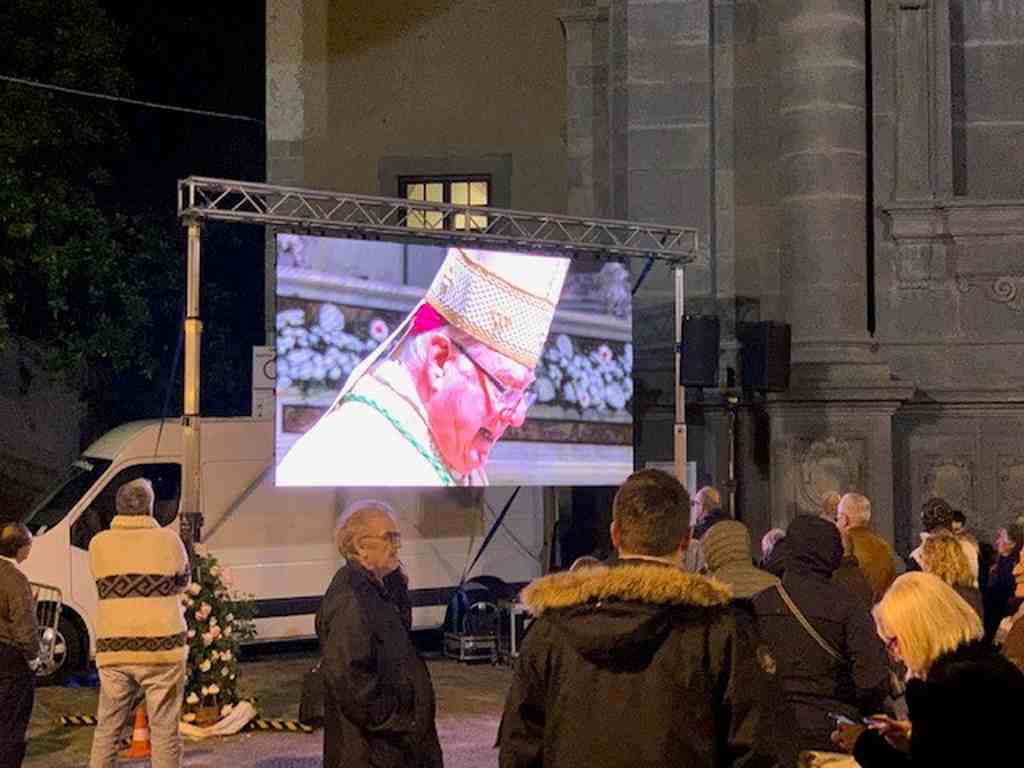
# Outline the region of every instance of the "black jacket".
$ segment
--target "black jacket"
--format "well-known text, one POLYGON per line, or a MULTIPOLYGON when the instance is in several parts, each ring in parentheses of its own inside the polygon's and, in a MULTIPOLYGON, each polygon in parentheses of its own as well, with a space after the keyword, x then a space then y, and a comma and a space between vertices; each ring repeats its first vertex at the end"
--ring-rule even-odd
POLYGON ((1024 700, 1024 674, 985 642, 974 642, 962 646, 934 661, 926 681, 912 680, 908 682, 906 695, 912 729, 910 755, 904 754, 891 747, 876 732, 866 731, 856 742, 854 756, 862 768, 883 768, 903 766, 970 766, 983 764, 1001 766, 1020 764, 1020 747, 1017 736, 1020 725, 1020 702, 1024 700))
POLYGON ((782 579, 784 588, 817 632, 844 657, 842 661, 836 660, 820 647, 789 610, 776 590, 766 590, 753 599, 762 634, 778 664, 782 687, 794 713, 800 749, 832 750, 830 735, 835 726, 827 715, 833 711, 854 719, 879 712, 889 688, 888 660, 883 644, 878 637, 868 604, 832 579, 844 555, 839 530, 830 521, 805 514, 794 519, 786 532, 786 568, 782 579))
POLYGON ((668 766, 773 766, 780 750, 787 766, 796 757, 778 724, 786 721, 779 690, 774 680, 775 662, 754 635, 752 613, 735 609, 723 584, 663 563, 626 558, 609 567, 598 567, 541 578, 523 592, 522 600, 536 618, 526 637, 506 704, 498 739, 501 768, 664 768, 668 766))
POLYGON ((437 768, 443 763, 435 725, 435 696, 427 667, 418 656, 400 608, 386 586, 354 562, 338 570, 325 595, 315 621, 320 642, 325 689, 324 720, 324 768, 437 768))
POLYGON ((1013 570, 1019 560, 1019 551, 1015 549, 1012 554, 998 556, 990 570, 987 583, 987 590, 984 595, 984 620, 986 637, 991 639, 995 634, 1003 618, 1013 614, 1017 608, 1015 597, 1016 583, 1013 570))

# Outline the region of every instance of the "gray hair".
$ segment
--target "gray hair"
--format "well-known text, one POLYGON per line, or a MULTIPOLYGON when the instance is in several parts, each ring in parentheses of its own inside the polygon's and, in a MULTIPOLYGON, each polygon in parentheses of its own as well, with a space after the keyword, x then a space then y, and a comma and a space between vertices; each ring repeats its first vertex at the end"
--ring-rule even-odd
POLYGON ((361 499, 349 504, 342 513, 335 529, 335 542, 339 552, 346 560, 357 559, 357 540, 369 533, 369 522, 374 518, 382 514, 397 522, 397 514, 393 508, 385 502, 374 499, 361 499))
POLYGON ((867 525, 871 517, 871 504, 869 499, 864 495, 857 493, 847 493, 841 499, 840 504, 843 514, 847 517, 849 527, 855 527, 867 525))
POLYGON ((138 478, 122 485, 117 492, 115 502, 116 511, 118 515, 135 516, 152 515, 155 495, 151 482, 145 478, 138 478))

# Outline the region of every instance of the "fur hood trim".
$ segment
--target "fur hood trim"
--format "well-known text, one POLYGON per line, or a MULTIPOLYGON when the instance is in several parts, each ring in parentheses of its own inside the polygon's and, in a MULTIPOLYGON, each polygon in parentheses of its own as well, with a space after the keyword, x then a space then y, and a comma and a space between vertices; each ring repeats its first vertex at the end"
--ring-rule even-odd
POLYGON ((731 592, 725 584, 712 578, 697 575, 669 565, 661 565, 636 561, 637 565, 624 561, 612 566, 599 566, 555 574, 536 580, 523 590, 520 598, 533 616, 541 616, 545 611, 576 606, 591 602, 609 600, 625 602, 639 602, 657 605, 686 605, 700 607, 711 607, 727 604, 732 598, 731 592))

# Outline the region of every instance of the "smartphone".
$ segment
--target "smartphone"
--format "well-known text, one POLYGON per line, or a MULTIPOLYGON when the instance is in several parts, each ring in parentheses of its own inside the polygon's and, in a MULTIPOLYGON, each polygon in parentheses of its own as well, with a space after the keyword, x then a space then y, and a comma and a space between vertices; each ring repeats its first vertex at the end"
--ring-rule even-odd
POLYGON ((828 717, 834 721, 838 725, 855 725, 855 722, 849 718, 843 715, 836 713, 828 713, 828 717))

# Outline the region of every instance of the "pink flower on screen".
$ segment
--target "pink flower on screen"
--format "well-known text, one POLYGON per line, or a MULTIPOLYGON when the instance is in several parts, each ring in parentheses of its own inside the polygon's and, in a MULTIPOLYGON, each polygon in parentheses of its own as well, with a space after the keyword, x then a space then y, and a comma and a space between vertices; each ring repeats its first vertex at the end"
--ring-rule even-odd
POLYGON ((369 324, 369 334, 372 339, 379 343, 385 341, 390 334, 390 330, 386 322, 380 318, 376 318, 369 324))

